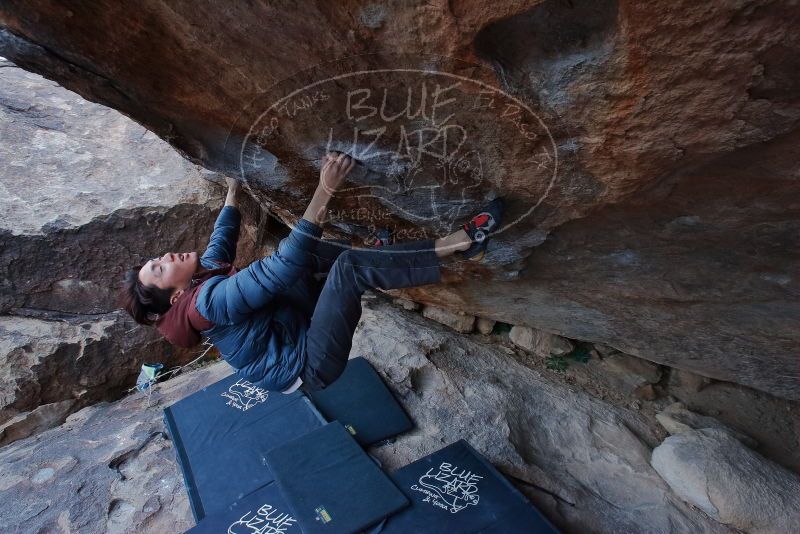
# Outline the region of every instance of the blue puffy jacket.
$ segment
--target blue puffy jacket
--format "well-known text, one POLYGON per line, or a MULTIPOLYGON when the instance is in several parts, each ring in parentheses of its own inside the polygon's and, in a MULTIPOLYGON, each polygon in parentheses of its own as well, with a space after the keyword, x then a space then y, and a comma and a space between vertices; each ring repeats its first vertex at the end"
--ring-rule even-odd
MULTIPOLYGON (((218 275, 210 278, 199 288, 196 304, 197 311, 215 326, 200 333, 208 337, 239 376, 262 388, 272 391, 282 391, 288 388, 300 374, 305 364, 305 336, 317 296, 309 282, 313 261, 312 255, 322 232, 322 228, 302 218, 288 236, 282 240, 274 254, 253 262, 246 268, 230 276, 218 275)), ((225 206, 218 217, 208 248, 201 258, 201 265, 207 268, 216 268, 218 262, 233 263, 241 215, 236 207, 225 206)))

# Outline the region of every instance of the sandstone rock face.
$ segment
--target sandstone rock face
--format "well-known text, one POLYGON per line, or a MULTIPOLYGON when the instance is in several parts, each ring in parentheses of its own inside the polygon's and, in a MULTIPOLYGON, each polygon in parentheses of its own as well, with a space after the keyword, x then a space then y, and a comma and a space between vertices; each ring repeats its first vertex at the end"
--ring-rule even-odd
POLYGON ((7 533, 38 532, 126 533, 133 532, 183 532, 194 524, 174 449, 165 432, 162 408, 230 374, 230 367, 221 363, 155 386, 152 397, 139 393, 113 403, 100 403, 75 413, 61 426, 4 447, 0 451, 0 522, 7 533))
POLYGON ((390 469, 397 468, 463 436, 514 481, 559 527, 571 532, 724 532, 728 530, 680 502, 649 465, 651 447, 660 442, 654 429, 641 413, 617 407, 526 366, 483 335, 462 336, 414 314, 374 301, 366 301, 364 314, 356 333, 351 356, 366 356, 384 377, 416 424, 418 429, 399 437, 394 443, 371 451, 390 469))
POLYGON ((168 368, 184 363, 195 357, 195 352, 173 348, 148 328, 140 327, 127 317, 119 313, 112 313, 101 316, 75 317, 60 321, 0 315, 0 445, 61 423, 71 413, 83 407, 101 400, 120 398, 133 384, 143 362, 164 362, 168 368))
POLYGON ((0 445, 4 445, 59 425, 73 412, 73 407, 77 404, 75 399, 68 400, 41 405, 28 412, 19 413, 0 425, 0 445))
POLYGON ((604 342, 627 353, 715 378, 740 383, 789 398, 800 399, 795 357, 799 345, 800 184, 797 180, 800 113, 798 6, 795 2, 644 2, 529 0, 377 3, 223 4, 207 1, 177 4, 154 0, 127 7, 107 0, 64 7, 49 0, 6 2, 0 10, 0 54, 87 97, 124 111, 204 167, 241 176, 260 202, 291 223, 302 212, 316 182, 318 158, 327 147, 349 150, 363 162, 333 214, 332 226, 341 234, 362 235, 376 224, 391 224, 401 238, 432 237, 453 228, 488 199, 501 194, 511 201, 505 230, 493 240, 483 266, 454 265, 470 281, 407 292, 408 298, 582 340, 604 342))
POLYGON ((725 430, 710 429, 694 430, 671 436, 652 452, 652 465, 678 495, 713 518, 743 532, 780 534, 795 531, 800 523, 800 477, 763 458, 746 447, 725 430))
MULTIPOLYGON (((62 422, 68 414, 98 400, 117 398, 134 383, 142 362, 164 362, 169 368, 196 357, 195 351, 174 350, 155 330, 138 326, 123 314, 112 312, 117 308, 116 295, 124 271, 155 255, 171 250, 203 250, 223 200, 218 183, 223 177, 189 163, 157 136, 115 111, 88 101, 48 80, 2 61, 0 81, 0 202, 0 443, 6 443, 62 422)), ((247 207, 238 257, 242 263, 252 259, 261 243, 259 210, 247 207)))
MULTIPOLYGON (((5 163, 0 172, 0 314, 19 308, 86 314, 110 312, 116 308, 116 293, 124 271, 151 257, 172 250, 202 250, 223 201, 220 187, 213 182, 223 178, 184 160, 155 135, 113 110, 91 103, 45 79, 4 62, 0 64, 0 130, 4 142, 0 148, 0 158, 5 163)), ((243 232, 244 256, 252 255, 254 217, 250 214, 249 227, 243 232)))

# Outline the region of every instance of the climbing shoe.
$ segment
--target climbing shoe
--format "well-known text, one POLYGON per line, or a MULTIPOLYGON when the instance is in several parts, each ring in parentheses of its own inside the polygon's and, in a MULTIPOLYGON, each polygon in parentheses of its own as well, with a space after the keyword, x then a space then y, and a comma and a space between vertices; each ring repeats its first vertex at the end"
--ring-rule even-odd
POLYGON ((473 261, 480 261, 484 256, 489 235, 497 230, 501 226, 505 204, 502 198, 496 198, 484 207, 478 214, 473 217, 466 223, 462 225, 462 229, 466 232, 472 242, 469 248, 464 251, 459 251, 460 257, 473 261))

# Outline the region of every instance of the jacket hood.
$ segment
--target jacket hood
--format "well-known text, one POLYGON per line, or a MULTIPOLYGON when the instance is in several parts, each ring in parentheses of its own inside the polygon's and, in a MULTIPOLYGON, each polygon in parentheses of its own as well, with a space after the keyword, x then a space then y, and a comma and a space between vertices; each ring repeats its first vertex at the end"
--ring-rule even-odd
POLYGON ((219 267, 215 269, 201 269, 193 275, 190 286, 176 301, 167 312, 156 321, 155 325, 159 332, 173 345, 185 348, 192 348, 201 342, 200 332, 215 326, 196 310, 196 300, 202 284, 212 277, 219 275, 231 275, 236 273, 237 269, 228 263, 219 263, 219 267))

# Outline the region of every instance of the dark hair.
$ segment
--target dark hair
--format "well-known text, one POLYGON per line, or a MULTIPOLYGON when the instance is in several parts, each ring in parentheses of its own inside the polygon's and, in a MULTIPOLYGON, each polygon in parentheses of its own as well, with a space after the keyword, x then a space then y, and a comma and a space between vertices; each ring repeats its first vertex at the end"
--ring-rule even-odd
POLYGON ((140 266, 125 273, 123 284, 120 294, 120 304, 131 316, 136 322, 143 325, 152 326, 158 319, 160 315, 167 312, 171 308, 170 298, 175 289, 162 289, 152 285, 146 286, 139 279, 140 266))

